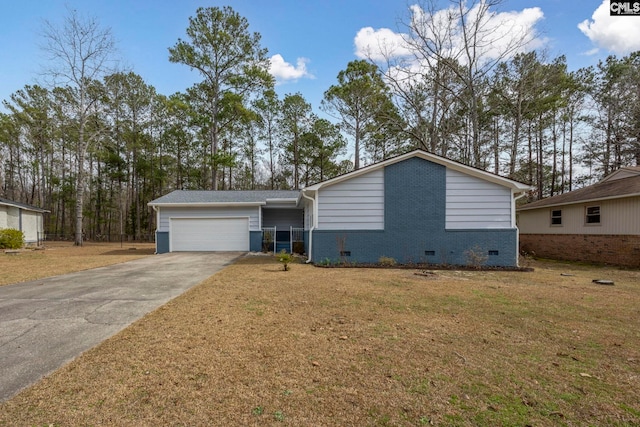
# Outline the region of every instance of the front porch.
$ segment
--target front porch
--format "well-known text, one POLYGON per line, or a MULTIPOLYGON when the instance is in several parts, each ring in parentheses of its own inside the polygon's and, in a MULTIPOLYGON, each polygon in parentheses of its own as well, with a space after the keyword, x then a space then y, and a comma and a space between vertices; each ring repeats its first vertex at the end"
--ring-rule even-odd
POLYGON ((273 252, 274 254, 284 250, 289 253, 297 253, 301 254, 305 252, 304 235, 304 211, 300 209, 284 208, 266 207, 262 209, 262 236, 261 250, 264 252, 273 252))
POLYGON ((296 253, 301 254, 305 252, 304 247, 304 229, 302 228, 290 226, 289 229, 280 229, 277 227, 263 227, 262 232, 262 252, 269 252, 278 253, 284 250, 289 253, 296 253))

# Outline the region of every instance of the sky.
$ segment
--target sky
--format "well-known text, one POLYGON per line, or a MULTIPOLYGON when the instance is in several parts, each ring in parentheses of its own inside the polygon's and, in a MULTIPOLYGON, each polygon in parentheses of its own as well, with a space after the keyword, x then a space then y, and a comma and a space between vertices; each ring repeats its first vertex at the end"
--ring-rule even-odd
MULTIPOLYGON (((229 0, 225 1, 197 0, 0 0, 0 101, 9 99, 10 95, 25 86, 43 82, 41 74, 47 66, 46 56, 40 47, 43 43, 42 31, 45 20, 55 25, 61 24, 69 9, 76 9, 80 15, 96 17, 101 26, 110 28, 117 42, 118 57, 123 67, 140 75, 161 94, 168 95, 184 90, 202 80, 197 72, 184 65, 168 62, 168 50, 181 38, 187 40, 186 33, 189 16, 195 16, 198 7, 230 6, 248 21, 250 31, 260 33, 262 44, 271 59, 271 72, 276 78, 279 95, 299 92, 311 103, 314 111, 318 111, 324 93, 336 80, 336 76, 351 61, 364 58, 367 52, 375 58, 372 47, 397 43, 406 29, 404 25, 417 11, 412 0, 229 0)), ((640 48, 640 16, 609 17, 609 0, 505 0, 496 16, 496 32, 505 31, 505 21, 535 31, 536 37, 531 46, 546 52, 550 59, 566 54, 569 71, 596 64, 611 54, 621 57, 640 48)), ((403 45, 396 44, 398 55, 402 54, 403 45)))

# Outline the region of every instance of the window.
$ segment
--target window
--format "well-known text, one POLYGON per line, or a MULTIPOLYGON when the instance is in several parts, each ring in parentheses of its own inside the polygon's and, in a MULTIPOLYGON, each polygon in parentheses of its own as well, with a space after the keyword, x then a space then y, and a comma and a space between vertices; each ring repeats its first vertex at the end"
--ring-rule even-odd
POLYGON ((600 216, 600 206, 592 206, 590 207, 586 207, 586 224, 600 224, 601 221, 600 216))
POLYGON ((551 225, 553 226, 557 226, 562 225, 562 210, 552 210, 551 213, 551 225))

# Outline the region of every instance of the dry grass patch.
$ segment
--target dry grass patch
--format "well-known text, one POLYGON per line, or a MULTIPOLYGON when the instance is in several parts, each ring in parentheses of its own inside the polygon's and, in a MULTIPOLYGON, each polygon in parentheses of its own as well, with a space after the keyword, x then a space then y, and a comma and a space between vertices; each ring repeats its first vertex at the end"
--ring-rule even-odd
POLYGON ((389 425, 400 426, 433 425, 640 425, 640 406, 637 395, 640 383, 640 272, 570 266, 565 264, 537 264, 534 273, 442 271, 432 280, 408 270, 356 269, 324 269, 295 263, 288 273, 271 257, 246 257, 154 312, 24 392, 0 406, 0 425, 143 425, 389 425), (615 286, 597 286, 590 282, 597 277, 615 280, 615 286))
POLYGON ((4 253, 0 250, 0 285, 22 282, 104 266, 128 261, 154 254, 155 247, 153 243, 145 243, 125 244, 121 247, 120 243, 99 243, 85 242, 82 247, 74 246, 72 242, 46 242, 43 250, 25 249, 15 253, 4 253))

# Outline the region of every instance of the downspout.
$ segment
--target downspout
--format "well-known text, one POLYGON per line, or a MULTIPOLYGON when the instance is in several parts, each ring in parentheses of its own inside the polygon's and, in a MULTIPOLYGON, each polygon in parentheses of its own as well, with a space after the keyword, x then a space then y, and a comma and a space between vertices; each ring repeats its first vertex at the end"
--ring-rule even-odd
POLYGON ((312 241, 313 231, 315 228, 316 217, 315 210, 315 200, 305 194, 305 189, 301 189, 301 195, 305 198, 311 201, 311 206, 312 218, 311 225, 309 229, 308 258, 305 263, 310 263, 312 260, 312 241))
POLYGON ((157 254, 157 234, 160 218, 159 210, 158 210, 156 205, 152 205, 153 210, 156 212, 156 221, 155 240, 156 240, 155 245, 156 251, 155 249, 154 254, 157 254))
POLYGON ((516 196, 513 200, 512 226, 513 225, 517 230, 516 236, 516 248, 517 252, 516 259, 516 267, 519 267, 519 232, 518 228, 516 224, 516 201, 525 196, 527 194, 523 191, 520 195, 516 196))

